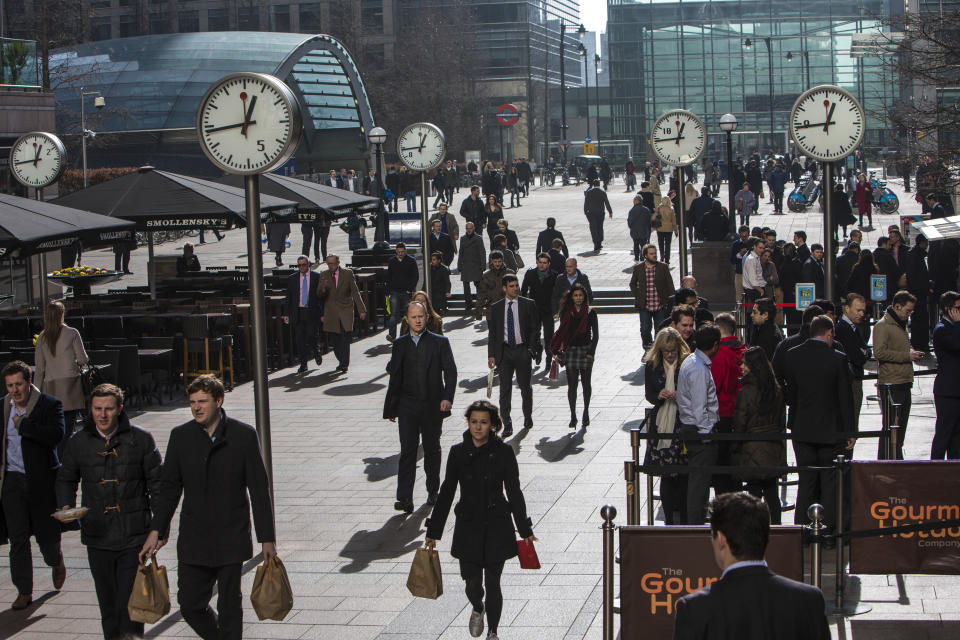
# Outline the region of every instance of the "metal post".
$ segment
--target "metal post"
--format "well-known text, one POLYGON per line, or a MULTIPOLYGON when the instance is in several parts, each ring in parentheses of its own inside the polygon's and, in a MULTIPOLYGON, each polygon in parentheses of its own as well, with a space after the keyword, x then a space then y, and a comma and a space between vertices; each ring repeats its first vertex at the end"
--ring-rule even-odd
POLYGON ((728 199, 729 229, 730 233, 736 235, 737 231, 735 204, 735 192, 732 179, 733 173, 732 135, 732 131, 727 131, 727 162, 728 184, 728 199))
POLYGON ((611 505, 605 505, 601 510, 601 516, 605 522, 602 526, 603 534, 603 630, 603 640, 613 640, 614 636, 613 626, 614 604, 614 565, 615 557, 614 536, 615 526, 613 522, 617 514, 616 508, 611 505))
POLYGON ((687 241, 685 222, 685 196, 684 171, 683 167, 674 167, 673 170, 677 177, 678 199, 679 209, 676 213, 676 218, 679 231, 680 275, 681 279, 688 274, 687 241))
MULTIPOLYGON (((811 582, 814 587, 821 588, 821 544, 819 539, 815 539, 811 544, 811 582)), ((810 529, 814 535, 819 535, 823 528, 822 520, 823 518, 823 507, 819 504, 811 504, 807 511, 808 517, 811 521, 810 529)))
POLYGON ((833 190, 833 168, 832 163, 823 163, 824 176, 823 181, 824 215, 823 223, 824 269, 824 297, 828 300, 834 300, 834 274, 835 244, 833 234, 832 196, 833 190))
POLYGON ((430 269, 429 240, 430 232, 427 226, 428 216, 429 213, 426 172, 421 172, 421 185, 422 189, 421 198, 421 236, 423 260, 423 290, 430 293, 430 269))
MULTIPOLYGON (((379 200, 378 204, 377 227, 374 236, 375 243, 389 240, 389 228, 388 217, 384 203, 384 186, 382 174, 382 144, 376 144, 376 169, 375 176, 377 185, 376 188, 376 194, 379 200)), ((394 198, 400 195, 395 193, 394 198)))
POLYGON ((499 150, 500 160, 506 168, 506 159, 504 147, 504 128, 501 124, 499 127, 499 150))
POLYGON ((624 475, 626 491, 627 521, 627 525, 634 525, 639 524, 636 509, 635 499, 638 489, 636 485, 636 468, 633 460, 624 460, 624 475))
POLYGON ((260 200, 259 175, 247 175, 245 179, 246 223, 249 281, 249 290, 251 303, 252 357, 254 384, 255 415, 261 450, 269 481, 271 502, 274 498, 271 438, 270 428, 269 391, 267 377, 265 299, 260 230, 260 200))
POLYGON ((595 60, 595 90, 596 112, 595 129, 598 154, 602 156, 602 151, 600 148, 600 141, 601 137, 600 132, 600 110, 599 87, 599 62, 600 60, 599 55, 595 55, 594 62, 595 60))
MULTIPOLYGON (((641 432, 640 429, 631 429, 630 433, 632 454, 634 465, 633 470, 634 474, 633 479, 634 489, 634 493, 632 497, 632 509, 634 516, 633 520, 629 520, 629 506, 628 509, 628 524, 633 525, 640 525, 641 501, 639 491, 639 468, 642 464, 640 456, 640 436, 641 432)), ((630 502, 630 496, 628 496, 628 505, 630 502)))
POLYGON ((87 164, 86 139, 87 135, 85 123, 85 95, 84 88, 80 87, 81 115, 81 131, 82 153, 82 158, 83 178, 84 188, 88 187, 87 164))
POLYGON ((561 145, 563 168, 567 167, 567 143, 566 97, 565 94, 566 87, 565 74, 565 42, 564 44, 566 26, 565 22, 561 22, 560 31, 560 77, 561 99, 561 145))
POLYGON ((844 510, 843 467, 846 458, 842 455, 838 455, 835 460, 837 512, 836 516, 835 532, 837 536, 835 540, 836 566, 835 606, 839 609, 843 608, 844 585, 845 572, 844 567, 844 539, 838 536, 844 532, 844 510))
POLYGON ((590 110, 589 87, 589 79, 586 55, 586 51, 583 50, 584 73, 585 87, 585 99, 584 101, 586 105, 586 137, 590 138, 590 110))
POLYGON ((147 231, 148 263, 148 281, 151 300, 156 300, 156 271, 154 261, 154 239, 152 231, 147 231))
MULTIPOLYGON (((40 309, 42 315, 49 299, 48 292, 46 253, 42 251, 38 254, 39 268, 39 279, 40 309)), ((35 189, 35 200, 42 202, 43 200, 42 189, 35 189)))
POLYGON ((771 139, 770 143, 773 150, 776 151, 775 144, 774 119, 774 88, 772 66, 772 48, 771 37, 764 38, 768 53, 768 72, 770 92, 769 101, 769 107, 770 127, 771 139))

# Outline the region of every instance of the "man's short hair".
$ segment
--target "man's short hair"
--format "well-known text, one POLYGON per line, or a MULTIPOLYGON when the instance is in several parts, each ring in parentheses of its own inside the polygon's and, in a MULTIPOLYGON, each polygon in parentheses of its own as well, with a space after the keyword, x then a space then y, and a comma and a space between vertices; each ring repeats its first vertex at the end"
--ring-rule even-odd
POLYGON ((718 532, 723 534, 732 555, 739 560, 763 560, 769 539, 770 521, 769 508, 764 501, 746 492, 721 494, 713 499, 709 506, 711 533, 714 538, 718 532))
POLYGON ((845 307, 851 307, 854 302, 858 301, 867 302, 864 296, 858 293, 851 292, 846 295, 843 303, 845 307))
POLYGON ((816 317, 810 324, 810 337, 812 338, 821 337, 834 330, 834 322, 830 317, 824 314, 816 317))
POLYGON ((674 324, 678 323, 682 317, 686 316, 695 319, 696 317, 696 311, 691 305, 683 304, 679 304, 674 307, 671 313, 671 322, 674 324))
POLYGON ((736 321, 732 314, 728 313, 719 313, 714 320, 714 324, 721 329, 723 333, 731 336, 735 334, 736 330, 736 321))
POLYGON ((648 188, 650 185, 649 181, 642 181, 640 185, 641 188, 648 188))
POLYGON ((657 246, 653 244, 649 243, 648 243, 641 248, 641 256, 645 256, 648 250, 652 248, 656 250, 657 246))
POLYGON ((548 228, 554 228, 556 224, 556 219, 553 217, 548 217, 546 220, 546 224, 548 228))
POLYGON ((811 252, 819 250, 823 251, 823 245, 819 244, 820 243, 815 243, 810 246, 810 248, 811 252))
POLYGON ((511 282, 518 282, 518 279, 516 275, 507 273, 502 277, 501 282, 502 286, 507 286, 511 282))
POLYGON ((563 248, 563 242, 560 238, 556 238, 552 240, 551 244, 551 248, 559 250, 563 248))
POLYGON ((794 230, 794 235, 799 237, 805 242, 807 239, 807 235, 805 231, 803 230, 796 230, 795 232, 794 230))
POLYGON ((198 392, 205 392, 212 396, 214 400, 222 400, 225 395, 225 388, 223 383, 219 378, 212 374, 204 374, 199 376, 190 383, 186 390, 188 396, 198 392))
POLYGON ((939 307, 944 313, 951 308, 955 306, 958 299, 960 299, 960 293, 953 291, 947 291, 940 296, 939 301, 939 307))
POLYGON ((763 231, 764 237, 773 235, 775 239, 777 236, 777 232, 773 229, 764 229, 763 231))
POLYGON ((758 241, 758 237, 751 236, 744 241, 744 245, 747 249, 752 251, 756 245, 758 241))
POLYGON ((836 305, 830 300, 824 299, 815 299, 812 304, 817 306, 822 309, 822 313, 827 314, 832 314, 836 317, 837 313, 836 305))
POLYGON ((697 291, 686 287, 681 287, 675 291, 674 299, 677 304, 696 304, 698 301, 697 291), (693 303, 686 302, 691 298, 695 299, 693 303))
POLYGON ((91 399, 98 397, 113 397, 116 401, 118 407, 122 406, 124 402, 124 394, 122 390, 115 385, 108 383, 104 383, 96 386, 91 393, 91 399))
POLYGON ((721 339, 721 334, 719 328, 712 323, 704 323, 696 329, 695 336, 695 342, 698 349, 702 351, 708 351, 716 345, 721 339))
POLYGON ((498 250, 494 250, 490 252, 490 260, 498 259, 503 260, 504 258, 502 251, 498 250))
POLYGON ((545 252, 540 252, 536 257, 537 260, 544 259, 550 261, 550 257, 549 253, 545 252))
POLYGON ((888 244, 889 242, 889 237, 887 236, 880 236, 877 240, 877 248, 881 248, 888 244))
POLYGON ((435 257, 442 261, 443 255, 444 254, 440 251, 433 251, 431 254, 431 258, 435 257))
POLYGON ((935 201, 937 200, 937 196, 935 193, 931 192, 925 195, 925 199, 929 200, 933 200, 935 201))
POLYGON ((776 314, 776 303, 774 299, 768 298, 760 298, 755 301, 755 306, 759 313, 768 315, 768 322, 773 321, 776 314))
POLYGON ((860 243, 855 241, 849 241, 847 245, 847 249, 850 250, 854 250, 854 249, 858 251, 860 250, 860 243))
POLYGON ((27 383, 30 383, 32 378, 30 367, 24 362, 17 359, 6 364, 0 372, 0 376, 3 376, 5 382, 6 377, 16 375, 17 373, 21 373, 27 383))
POLYGON ((748 225, 740 225, 738 228, 738 233, 743 232, 745 231, 749 233, 750 229, 748 225))
POLYGON ((893 304, 902 306, 911 303, 917 303, 917 298, 912 294, 908 291, 904 290, 900 290, 895 293, 893 297, 893 304))
POLYGON ((476 185, 473 185, 470 190, 471 190, 471 192, 480 190, 480 187, 476 185))
POLYGON ((494 235, 493 240, 494 244, 506 243, 506 236, 503 234, 498 233, 494 235))
POLYGON ((591 186, 594 187, 599 187, 600 185, 600 180, 596 179, 595 179, 591 182, 591 186))
POLYGON ((309 265, 310 261, 310 260, 308 256, 304 255, 300 255, 297 257, 297 261, 298 265, 301 260, 305 260, 309 265))
POLYGON ((802 315, 802 324, 809 326, 813 319, 823 314, 824 312, 823 308, 817 305, 813 304, 808 307, 804 311, 802 315))
POLYGON ((396 243, 395 248, 404 248, 405 250, 406 246, 405 243, 401 241, 396 243))

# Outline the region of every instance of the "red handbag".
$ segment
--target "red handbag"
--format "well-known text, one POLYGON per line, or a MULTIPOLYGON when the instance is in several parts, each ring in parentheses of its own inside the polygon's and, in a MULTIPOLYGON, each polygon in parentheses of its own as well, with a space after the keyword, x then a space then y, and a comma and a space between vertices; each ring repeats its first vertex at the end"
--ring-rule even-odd
POLYGON ((533 543, 522 539, 517 541, 517 551, 521 569, 527 569, 536 570, 542 568, 533 543))

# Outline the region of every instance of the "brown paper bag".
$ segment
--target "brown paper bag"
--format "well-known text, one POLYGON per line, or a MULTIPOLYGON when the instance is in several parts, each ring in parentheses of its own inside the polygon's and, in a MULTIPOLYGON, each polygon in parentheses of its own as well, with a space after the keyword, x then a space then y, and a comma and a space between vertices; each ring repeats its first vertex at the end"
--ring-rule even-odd
POLYGON ((442 595, 443 590, 441 569, 438 552, 434 549, 429 549, 422 547, 417 549, 408 577, 407 587, 413 596, 434 599, 442 595))
POLYGON ((293 607, 293 596, 292 591, 285 568, 277 556, 257 567, 250 599, 259 620, 268 620, 282 621, 293 607))
POLYGON ((128 613, 131 621, 153 624, 169 613, 171 608, 167 575, 165 567, 158 565, 154 557, 149 564, 139 566, 128 602, 128 613))

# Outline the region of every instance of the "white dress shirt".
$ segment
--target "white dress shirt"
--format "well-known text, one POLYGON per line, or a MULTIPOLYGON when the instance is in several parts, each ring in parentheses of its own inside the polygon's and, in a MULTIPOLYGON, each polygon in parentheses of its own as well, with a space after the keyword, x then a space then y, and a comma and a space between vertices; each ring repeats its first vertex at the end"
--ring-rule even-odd
POLYGON ((750 251, 745 257, 743 263, 743 289, 762 289, 766 286, 766 282, 763 276, 760 260, 755 251, 750 251))
POLYGON ((516 345, 520 345, 524 342, 520 328, 519 317, 519 296, 511 301, 509 298, 504 298, 504 328, 503 339, 504 343, 508 343, 508 337, 509 335, 507 322, 509 306, 512 304, 514 332, 516 345))

